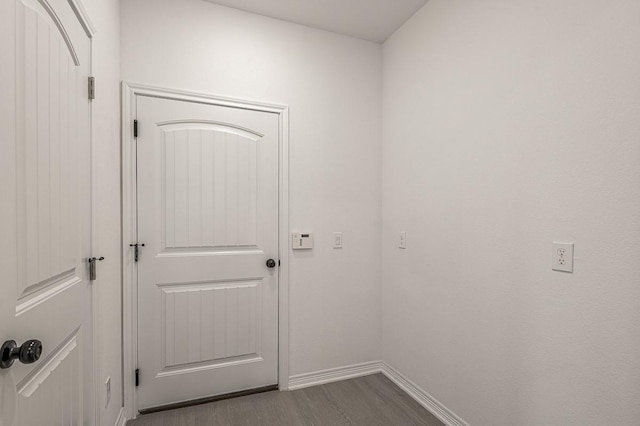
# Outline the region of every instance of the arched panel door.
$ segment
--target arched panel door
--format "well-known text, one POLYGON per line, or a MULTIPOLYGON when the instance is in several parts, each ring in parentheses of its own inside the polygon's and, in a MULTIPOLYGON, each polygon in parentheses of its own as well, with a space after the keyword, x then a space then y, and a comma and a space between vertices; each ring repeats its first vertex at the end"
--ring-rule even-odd
POLYGON ((278 253, 278 115, 273 113, 146 96, 137 96, 137 226, 139 247, 138 278, 138 365, 139 369, 138 408, 143 410, 178 402, 277 384, 278 360, 278 270, 276 261, 278 253))
POLYGON ((88 98, 87 83, 90 70, 90 35, 68 0, 5 0, 0 3, 0 133, 0 194, 0 343, 5 342, 0 371, 0 425, 93 425, 91 287, 88 277, 87 259, 90 253, 90 201, 90 102, 88 98), (41 341, 42 350, 40 355, 37 343, 32 343, 31 351, 12 349, 13 341, 18 348, 30 339, 41 341))

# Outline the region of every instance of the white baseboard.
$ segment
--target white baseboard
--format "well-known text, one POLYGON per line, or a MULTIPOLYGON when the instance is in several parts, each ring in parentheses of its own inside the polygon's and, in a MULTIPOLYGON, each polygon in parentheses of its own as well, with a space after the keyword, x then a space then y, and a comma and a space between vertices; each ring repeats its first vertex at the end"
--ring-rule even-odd
POLYGON ((125 426, 127 421, 125 414, 124 407, 121 407, 121 409, 119 413, 114 426, 125 426))
POLYGON ((383 363, 383 368, 381 372, 399 387, 447 426, 469 426, 467 423, 413 382, 404 376, 386 363, 383 363))
POLYGON ((375 361, 364 363, 292 376, 289 379, 288 390, 293 390, 335 382, 378 373, 382 373, 416 401, 440 420, 447 426, 469 426, 467 423, 413 382, 383 361, 375 361))
POLYGON ((347 366, 292 376, 289 379, 288 390, 294 390, 339 381, 379 373, 382 371, 382 363, 379 361, 370 362, 347 366))

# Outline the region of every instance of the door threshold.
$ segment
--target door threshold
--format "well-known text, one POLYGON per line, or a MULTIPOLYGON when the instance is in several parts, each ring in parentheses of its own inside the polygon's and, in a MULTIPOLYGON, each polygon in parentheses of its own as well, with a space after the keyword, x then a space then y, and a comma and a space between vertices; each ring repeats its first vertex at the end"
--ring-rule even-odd
POLYGON ((165 411, 199 405, 234 398, 235 398, 278 390, 278 384, 261 387, 213 396, 186 401, 138 410, 141 415, 142 415, 165 411))

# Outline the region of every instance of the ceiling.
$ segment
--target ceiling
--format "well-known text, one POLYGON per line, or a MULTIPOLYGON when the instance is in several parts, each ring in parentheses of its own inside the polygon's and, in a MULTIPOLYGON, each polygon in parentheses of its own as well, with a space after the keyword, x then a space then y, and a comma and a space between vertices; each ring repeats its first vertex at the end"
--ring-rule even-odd
POLYGON ((214 3, 315 28, 330 31, 379 43, 383 42, 425 4, 428 0, 207 0, 214 3))

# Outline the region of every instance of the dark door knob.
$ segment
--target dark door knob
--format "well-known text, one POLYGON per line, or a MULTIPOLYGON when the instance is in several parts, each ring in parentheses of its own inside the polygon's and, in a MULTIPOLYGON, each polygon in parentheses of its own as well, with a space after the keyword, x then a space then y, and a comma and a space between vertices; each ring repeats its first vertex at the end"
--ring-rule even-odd
POLYGON ((25 364, 30 364, 36 362, 40 357, 42 353, 42 344, 39 340, 31 339, 24 342, 22 346, 18 346, 14 340, 9 340, 3 343, 2 347, 0 349, 0 368, 5 369, 11 367, 16 359, 25 364))
POLYGON ((266 262, 266 266, 269 268, 274 268, 276 265, 276 261, 273 259, 268 259, 266 262))

